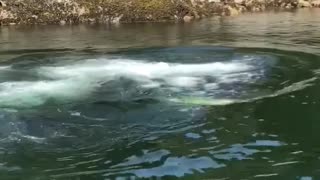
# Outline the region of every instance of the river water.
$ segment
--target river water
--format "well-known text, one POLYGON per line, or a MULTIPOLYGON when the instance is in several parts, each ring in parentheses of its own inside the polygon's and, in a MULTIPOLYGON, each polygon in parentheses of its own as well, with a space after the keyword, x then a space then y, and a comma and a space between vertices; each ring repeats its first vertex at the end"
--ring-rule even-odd
POLYGON ((248 14, 235 17, 213 18, 184 24, 168 23, 127 24, 115 26, 64 26, 0 27, 0 179, 44 180, 49 179, 59 180, 134 179, 240 179, 288 179, 311 180, 320 178, 320 143, 318 139, 320 130, 320 45, 320 9, 280 12, 248 14))

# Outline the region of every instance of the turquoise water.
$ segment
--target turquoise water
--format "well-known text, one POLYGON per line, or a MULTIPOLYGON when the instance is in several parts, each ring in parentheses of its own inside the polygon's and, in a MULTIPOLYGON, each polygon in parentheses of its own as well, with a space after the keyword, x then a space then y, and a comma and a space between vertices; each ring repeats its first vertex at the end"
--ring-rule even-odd
POLYGON ((117 26, 71 26, 1 27, 0 35, 0 179, 28 179, 32 180, 53 179, 77 180, 110 179, 288 179, 310 180, 320 178, 319 167, 318 118, 320 65, 318 28, 320 24, 318 10, 292 12, 251 14, 236 17, 214 18, 186 24, 128 24, 117 26))

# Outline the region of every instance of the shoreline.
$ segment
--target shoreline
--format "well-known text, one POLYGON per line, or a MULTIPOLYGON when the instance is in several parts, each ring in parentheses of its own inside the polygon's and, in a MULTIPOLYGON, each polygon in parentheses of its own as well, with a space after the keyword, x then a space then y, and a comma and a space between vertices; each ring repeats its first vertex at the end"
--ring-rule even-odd
POLYGON ((0 0, 0 25, 4 26, 11 25, 59 24, 61 25, 70 24, 112 24, 138 22, 172 22, 176 21, 189 22, 198 19, 215 16, 235 16, 247 12, 262 12, 268 10, 290 10, 302 8, 320 8, 320 0, 14 0, 0 0))

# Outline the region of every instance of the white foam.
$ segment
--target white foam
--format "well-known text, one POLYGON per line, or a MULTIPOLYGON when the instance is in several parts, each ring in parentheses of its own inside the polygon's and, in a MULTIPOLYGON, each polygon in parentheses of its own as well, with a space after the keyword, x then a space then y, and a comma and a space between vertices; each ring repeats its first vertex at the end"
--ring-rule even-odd
POLYGON ((179 77, 175 77, 169 78, 171 77, 166 78, 166 81, 169 85, 174 86, 180 87, 184 87, 188 88, 195 87, 200 84, 205 82, 203 80, 203 79, 199 77, 188 77, 183 76, 179 77))
MULTIPOLYGON (((119 77, 123 77, 140 82, 143 87, 160 87, 162 84, 174 87, 194 87, 198 85, 204 85, 205 81, 205 76, 209 76, 214 77, 218 80, 224 81, 226 75, 237 72, 247 71, 253 67, 245 63, 235 62, 222 63, 220 62, 200 64, 181 64, 175 63, 153 62, 126 60, 106 60, 101 59, 99 60, 88 60, 80 63, 54 67, 42 67, 36 71, 41 75, 56 79, 64 79, 69 78, 74 79, 74 78, 86 81, 96 81, 105 82, 119 77)), ((234 79, 237 80, 236 75, 232 75, 234 79)))
POLYGON ((0 66, 0 70, 5 70, 10 68, 10 66, 0 66))
MULTIPOLYGON (((33 73, 40 75, 53 80, 39 81, 8 82, 0 83, 0 107, 11 107, 20 106, 25 107, 34 106, 38 106, 46 102, 51 99, 58 101, 70 101, 82 99, 90 96, 91 92, 100 87, 100 85, 116 79, 120 77, 124 77, 135 81, 145 88, 154 88, 162 86, 160 85, 168 86, 174 89, 187 88, 192 88, 200 86, 205 86, 207 82, 205 78, 209 76, 222 81, 225 76, 232 73, 234 78, 238 77, 233 73, 247 71, 254 67, 243 61, 237 61, 224 63, 220 62, 196 64, 169 63, 159 62, 136 61, 125 59, 100 59, 96 60, 88 60, 80 62, 67 64, 57 64, 54 66, 49 66, 32 69, 33 73)), ((208 89, 214 88, 214 85, 206 85, 208 89)))
POLYGON ((208 83, 204 85, 205 90, 209 91, 210 90, 217 90, 219 87, 218 83, 208 83))
POLYGON ((90 84, 83 81, 81 82, 74 82, 70 79, 68 80, 48 81, 26 82, 10 82, 0 83, 0 106, 5 107, 13 107, 17 106, 21 107, 36 106, 41 105, 51 98, 59 101, 74 100, 82 97, 88 95, 94 86, 93 84, 90 84))
POLYGON ((211 75, 216 75, 235 72, 243 71, 247 70, 252 67, 244 63, 234 62, 225 63, 217 62, 213 63, 197 64, 183 64, 159 62, 133 61, 134 60, 88 60, 84 62, 75 64, 67 65, 60 67, 44 67, 40 68, 40 74, 56 78, 60 78, 86 76, 96 76, 102 73, 103 75, 110 76, 114 75, 131 77, 133 76, 149 78, 150 79, 154 78, 173 77, 171 76, 178 77, 184 76, 186 77, 211 75))

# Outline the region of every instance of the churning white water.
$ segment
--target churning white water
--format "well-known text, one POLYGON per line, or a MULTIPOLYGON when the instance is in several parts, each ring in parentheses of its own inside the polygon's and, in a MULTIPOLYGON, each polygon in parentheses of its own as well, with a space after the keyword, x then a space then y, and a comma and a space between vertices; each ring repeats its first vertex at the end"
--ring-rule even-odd
MULTIPOLYGON (((42 66, 31 69, 29 69, 30 73, 43 78, 43 80, 31 81, 6 81, 0 83, 0 106, 5 107, 23 107, 38 106, 43 104, 50 100, 61 102, 75 101, 89 97, 93 91, 97 91, 105 84, 111 81, 120 81, 119 77, 135 81, 140 88, 154 88, 179 91, 199 92, 199 90, 204 92, 209 91, 221 91, 219 86, 223 83, 248 82, 252 81, 252 77, 261 71, 251 71, 258 68, 251 64, 252 58, 225 62, 220 62, 191 64, 141 61, 126 59, 91 59, 79 62, 74 62, 66 64, 57 64, 49 66, 42 66)), ((12 67, 0 67, 0 71, 3 69, 9 69, 12 67)))

